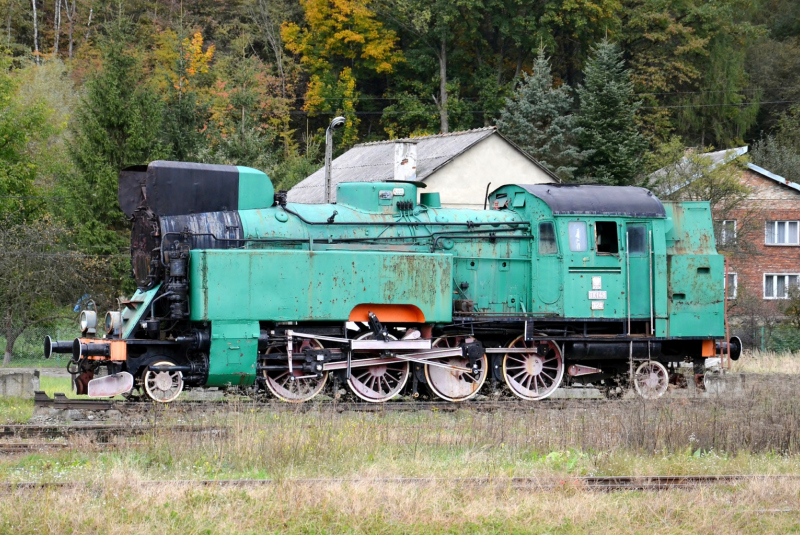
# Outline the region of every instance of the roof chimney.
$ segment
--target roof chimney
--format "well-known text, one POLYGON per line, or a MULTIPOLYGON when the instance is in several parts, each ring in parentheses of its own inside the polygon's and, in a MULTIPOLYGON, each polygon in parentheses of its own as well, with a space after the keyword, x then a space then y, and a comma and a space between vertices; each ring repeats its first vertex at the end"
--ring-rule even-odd
POLYGON ((417 142, 402 141, 394 144, 395 161, 394 170, 394 180, 403 181, 415 181, 417 178, 416 166, 417 167, 417 142))

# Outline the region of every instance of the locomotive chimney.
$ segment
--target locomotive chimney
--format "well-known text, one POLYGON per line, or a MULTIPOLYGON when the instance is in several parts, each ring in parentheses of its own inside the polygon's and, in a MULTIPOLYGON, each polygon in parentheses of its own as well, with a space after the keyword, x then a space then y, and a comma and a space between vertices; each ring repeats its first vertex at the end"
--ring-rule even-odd
POLYGON ((416 170, 417 162, 417 146, 416 142, 403 141, 394 143, 394 180, 405 181, 415 181, 417 176, 416 170))

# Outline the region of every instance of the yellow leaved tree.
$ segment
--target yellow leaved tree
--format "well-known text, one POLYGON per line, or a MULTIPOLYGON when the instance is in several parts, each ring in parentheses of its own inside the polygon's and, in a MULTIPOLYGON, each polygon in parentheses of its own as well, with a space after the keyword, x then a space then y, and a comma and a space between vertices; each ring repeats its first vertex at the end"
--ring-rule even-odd
POLYGON ((188 92, 198 74, 204 74, 209 72, 209 67, 213 59, 215 51, 215 45, 210 45, 204 50, 204 40, 202 35, 199 31, 190 36, 181 39, 173 29, 167 29, 156 36, 156 45, 154 53, 156 81, 162 91, 166 93, 164 85, 168 83, 176 90, 182 93, 188 92))
POLYGON ((284 23, 281 29, 281 34, 288 50, 297 55, 310 76, 304 108, 311 115, 340 114, 347 118, 343 135, 343 145, 352 145, 357 139, 358 118, 355 113, 359 95, 358 84, 392 72, 395 65, 403 59, 397 47, 398 38, 395 32, 386 28, 370 8, 370 0, 300 0, 304 13, 303 25, 284 23))

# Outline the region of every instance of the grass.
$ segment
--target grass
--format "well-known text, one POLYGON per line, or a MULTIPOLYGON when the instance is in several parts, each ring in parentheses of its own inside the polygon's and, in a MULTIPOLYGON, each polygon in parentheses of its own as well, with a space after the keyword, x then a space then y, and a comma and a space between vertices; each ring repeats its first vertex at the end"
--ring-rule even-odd
POLYGON ((89 399, 88 396, 79 396, 74 394, 71 381, 71 377, 59 377, 44 375, 40 375, 40 390, 45 391, 51 398, 54 393, 65 393, 69 398, 84 399, 89 399))
POLYGON ((205 406, 201 412, 186 413, 159 406, 138 418, 153 425, 153 431, 131 443, 123 441, 117 450, 96 453, 89 444, 76 443, 76 447, 47 456, 0 459, 0 479, 8 481, 83 479, 86 473, 107 473, 118 468, 141 479, 195 479, 383 476, 521 476, 568 473, 575 475, 753 473, 800 473, 800 386, 790 381, 776 386, 769 380, 750 384, 744 396, 737 398, 643 402, 639 400, 589 404, 560 409, 544 403, 525 411, 423 411, 412 413, 340 413, 325 407, 304 406, 278 412, 244 402, 223 402, 205 406), (187 433, 170 430, 168 423, 198 423, 225 429, 224 433, 187 433))
POLYGON ((32 416, 33 410, 33 400, 14 397, 0 397, 0 424, 7 424, 24 423, 32 416))
MULTIPOLYGON (((0 424, 9 424, 24 423, 28 421, 33 413, 34 404, 32 399, 27 399, 12 397, 0 397, 0 424)), ((77 396, 72 390, 71 377, 58 377, 43 375, 39 377, 40 384, 39 389, 46 392, 51 398, 54 393, 64 393, 68 398, 81 399, 91 399, 86 396, 77 396)))
POLYGON ((800 353, 785 352, 783 353, 777 353, 769 351, 762 352, 758 350, 745 350, 738 361, 732 362, 732 371, 746 373, 769 374, 800 374, 800 353))
POLYGON ((139 418, 154 425, 151 433, 129 439, 118 438, 116 450, 97 449, 88 438, 76 439, 67 450, 0 457, 0 481, 85 482, 85 486, 55 489, 17 489, 0 499, 0 532, 189 533, 432 533, 640 533, 656 531, 674 533, 756 533, 800 530, 798 503, 800 480, 763 481, 757 478, 742 484, 684 491, 591 493, 569 484, 569 477, 585 475, 800 474, 800 386, 783 378, 748 381, 744 396, 699 400, 621 401, 555 409, 553 404, 532 404, 530 410, 509 412, 445 411, 350 413, 312 405, 277 411, 243 402, 216 403, 187 415, 170 407, 154 408, 139 418), (564 478, 565 486, 557 491, 514 488, 501 481, 510 476, 564 478), (250 488, 209 487, 178 481, 233 478, 274 479, 273 485, 250 488), (167 424, 177 422, 224 428, 225 432, 185 433, 170 429, 167 424), (438 477, 436 484, 414 485, 375 481, 392 477, 438 477), (496 477, 500 482, 476 487, 453 481, 453 477, 496 477), (300 483, 297 478, 343 478, 351 481, 300 483))
POLYGON ((687 491, 592 493, 569 487, 553 492, 514 488, 500 484, 477 488, 445 483, 423 486, 364 483, 295 484, 287 482, 264 488, 204 488, 186 484, 146 485, 131 480, 125 472, 114 472, 101 482, 92 482, 88 488, 61 490, 16 490, 0 503, 0 533, 52 532, 57 533, 289 533, 389 533, 412 534, 445 533, 598 533, 786 533, 800 528, 797 511, 797 484, 789 482, 772 483, 756 479, 732 488, 710 488, 687 491))
POLYGON ((55 354, 49 359, 45 359, 42 357, 17 357, 12 359, 9 366, 15 368, 30 368, 45 369, 66 368, 67 364, 70 360, 70 356, 65 354, 55 354))

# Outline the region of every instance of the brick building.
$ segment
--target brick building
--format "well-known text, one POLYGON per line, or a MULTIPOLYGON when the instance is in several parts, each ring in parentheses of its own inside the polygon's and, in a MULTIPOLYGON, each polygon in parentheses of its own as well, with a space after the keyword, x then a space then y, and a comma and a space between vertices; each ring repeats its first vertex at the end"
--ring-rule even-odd
POLYGON ((739 180, 751 190, 744 202, 726 215, 726 220, 717 220, 717 241, 721 250, 731 250, 728 256, 727 294, 729 299, 735 299, 745 287, 749 295, 759 297, 765 301, 775 301, 787 298, 788 286, 800 284, 800 186, 751 163, 747 163, 741 171, 739 180))
MULTIPOLYGON (((713 206, 717 249, 727 257, 726 293, 732 305, 736 305, 736 299, 746 293, 750 301, 758 301, 764 310, 771 308, 777 311, 790 286, 800 284, 800 185, 742 159, 748 150, 747 146, 699 155, 688 155, 682 161, 658 171, 652 176, 662 183, 657 191, 659 197, 698 200, 708 199, 697 195, 707 190, 691 192, 689 185, 707 173, 723 171, 726 177, 736 177, 750 192, 732 208, 713 206)), ((743 311, 735 306, 730 312, 737 315, 743 311)))

